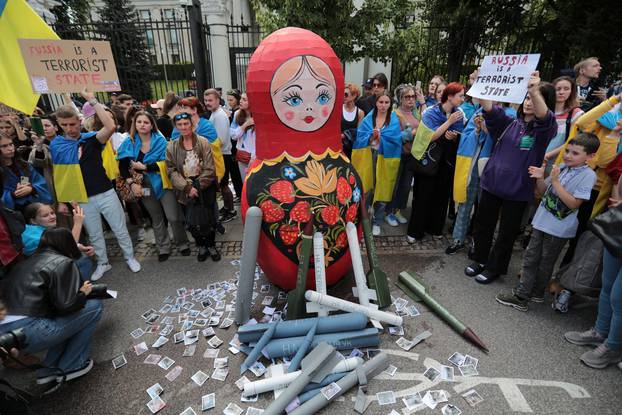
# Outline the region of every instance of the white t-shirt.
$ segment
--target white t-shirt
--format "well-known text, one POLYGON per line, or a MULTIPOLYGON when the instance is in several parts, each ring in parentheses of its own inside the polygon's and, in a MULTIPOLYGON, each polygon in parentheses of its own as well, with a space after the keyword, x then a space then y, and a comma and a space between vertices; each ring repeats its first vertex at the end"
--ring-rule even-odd
POLYGON ((212 112, 209 120, 214 126, 221 142, 221 151, 223 155, 231 155, 231 148, 232 146, 230 138, 229 131, 230 126, 229 119, 226 113, 221 106, 216 111, 212 112))

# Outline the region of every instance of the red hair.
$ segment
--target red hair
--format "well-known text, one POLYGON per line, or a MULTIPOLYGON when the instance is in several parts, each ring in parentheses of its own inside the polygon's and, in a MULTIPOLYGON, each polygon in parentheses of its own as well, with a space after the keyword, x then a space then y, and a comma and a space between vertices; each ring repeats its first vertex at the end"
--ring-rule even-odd
POLYGON ((443 91, 441 97, 441 103, 443 103, 447 102, 449 96, 451 95, 455 95, 459 93, 464 90, 464 86, 460 83, 456 82, 450 82, 443 91))

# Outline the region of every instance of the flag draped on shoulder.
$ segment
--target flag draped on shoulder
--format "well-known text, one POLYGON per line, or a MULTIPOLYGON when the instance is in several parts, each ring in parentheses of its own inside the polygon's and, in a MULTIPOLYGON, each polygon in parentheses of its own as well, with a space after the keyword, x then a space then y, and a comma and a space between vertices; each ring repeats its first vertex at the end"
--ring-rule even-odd
POLYGON ((0 0, 0 102, 27 114, 32 114, 41 95, 33 92, 28 73, 19 46, 18 39, 24 38, 29 39, 59 39, 55 32, 48 26, 24 0, 0 0))
POLYGON ((57 136, 50 144, 50 150, 52 158, 54 183, 58 202, 79 202, 83 203, 88 202, 88 197, 81 169, 79 163, 79 145, 89 139, 96 139, 96 132, 82 134, 78 140, 72 139, 68 139, 62 136, 57 136))
MULTIPOLYGON (((423 114, 421 122, 419 124, 415 138, 414 137, 411 153, 415 159, 420 160, 423 158, 432 139, 432 135, 441 125, 447 121, 447 116, 442 110, 440 103, 426 110, 423 114)), ((451 125, 449 129, 455 131, 462 132, 464 126, 462 121, 458 121, 451 125)), ((456 109, 455 111, 460 111, 460 109, 456 109)))
POLYGON ((371 111, 363 120, 357 131, 357 137, 353 145, 351 160, 361 179, 364 192, 368 192, 375 188, 374 201, 391 201, 399 167, 402 145, 401 132, 399 120, 395 113, 391 113, 389 124, 380 129, 380 142, 377 152, 376 167, 374 172, 372 149, 369 142, 374 130, 373 123, 374 111, 371 111))
MULTIPOLYGON (((143 164, 157 164, 159 169, 157 172, 146 172, 149 179, 156 198, 159 199, 163 196, 165 189, 172 189, 172 187, 167 173, 165 161, 166 155, 167 142, 162 134, 153 132, 151 135, 150 148, 148 152, 144 155, 143 164)), ((128 158, 135 161, 137 160, 142 144, 140 137, 137 132, 132 140, 128 139, 124 140, 118 150, 117 160, 128 158)))

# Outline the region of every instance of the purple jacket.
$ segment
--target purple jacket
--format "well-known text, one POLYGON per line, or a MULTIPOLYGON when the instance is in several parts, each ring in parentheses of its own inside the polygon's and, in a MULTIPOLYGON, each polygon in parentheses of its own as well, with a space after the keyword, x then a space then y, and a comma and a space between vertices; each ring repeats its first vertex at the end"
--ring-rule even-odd
POLYGON ((534 197, 535 180, 529 177, 528 166, 541 166, 548 143, 557 134, 557 124, 554 115, 550 110, 543 120, 536 119, 527 124, 521 119, 515 119, 505 114, 502 108, 495 105, 490 112, 484 112, 484 118, 491 136, 495 142, 491 156, 482 174, 481 185, 483 189, 503 199, 515 201, 531 201, 534 197), (504 136, 500 137, 505 132, 504 136))

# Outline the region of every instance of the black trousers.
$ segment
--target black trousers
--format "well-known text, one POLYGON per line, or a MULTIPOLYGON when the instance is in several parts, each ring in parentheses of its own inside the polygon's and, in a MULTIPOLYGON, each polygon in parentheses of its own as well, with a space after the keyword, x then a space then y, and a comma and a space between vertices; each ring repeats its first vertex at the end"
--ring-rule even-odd
POLYGON ((232 139, 232 151, 230 164, 229 171, 231 177, 231 181, 233 185, 236 195, 236 197, 241 198, 243 186, 243 182, 238 165, 236 159, 237 148, 236 147, 236 141, 232 139))
POLYGON ((413 185, 413 195, 411 216, 409 221, 407 233, 408 235, 417 239, 422 239, 426 232, 433 235, 442 235, 447 214, 449 195, 450 197, 450 171, 441 166, 438 173, 433 176, 426 176, 415 174, 413 185))
POLYGON ((482 190, 475 222, 474 237, 475 246, 473 260, 485 264, 485 268, 493 273, 502 275, 506 274, 511 257, 515 240, 520 231, 522 217, 529 202, 505 200, 483 189, 482 190), (494 234, 498 219, 499 223, 498 235, 493 245, 494 234))
POLYGON ((239 169, 232 155, 223 155, 225 170, 224 176, 220 182, 220 189, 223 199, 224 207, 230 211, 234 209, 233 195, 229 187, 229 179, 232 172, 237 171, 239 176, 239 169))

